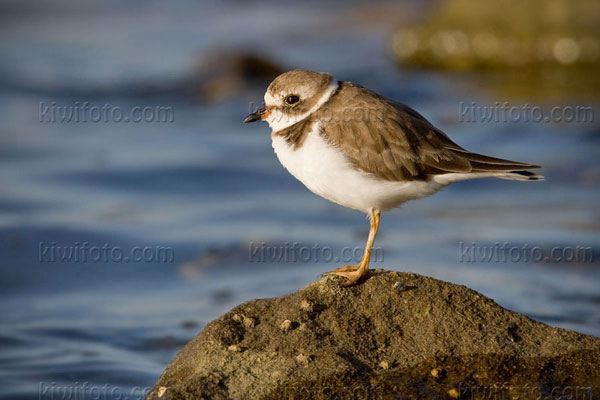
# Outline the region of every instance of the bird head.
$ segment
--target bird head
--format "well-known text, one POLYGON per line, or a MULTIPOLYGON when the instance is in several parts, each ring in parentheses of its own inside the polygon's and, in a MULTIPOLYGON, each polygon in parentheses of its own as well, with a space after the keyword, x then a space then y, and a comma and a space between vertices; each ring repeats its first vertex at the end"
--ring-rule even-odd
POLYGON ((320 106, 320 102, 328 97, 337 86, 332 76, 326 73, 302 70, 293 70, 280 75, 271 82, 264 96, 265 107, 247 116, 244 122, 253 122, 259 120, 266 120, 274 131, 283 129, 305 118, 320 106))

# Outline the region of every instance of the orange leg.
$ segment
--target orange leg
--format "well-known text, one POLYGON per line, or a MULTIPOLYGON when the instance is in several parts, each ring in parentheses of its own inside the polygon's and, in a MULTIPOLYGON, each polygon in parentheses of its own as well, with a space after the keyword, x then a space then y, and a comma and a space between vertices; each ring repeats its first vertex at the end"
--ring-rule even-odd
POLYGON ((369 212, 370 224, 370 229, 364 252, 360 263, 356 265, 346 266, 326 273, 323 275, 337 275, 348 279, 347 286, 354 285, 367 274, 372 249, 379 226, 380 220, 380 211, 373 209, 369 212))

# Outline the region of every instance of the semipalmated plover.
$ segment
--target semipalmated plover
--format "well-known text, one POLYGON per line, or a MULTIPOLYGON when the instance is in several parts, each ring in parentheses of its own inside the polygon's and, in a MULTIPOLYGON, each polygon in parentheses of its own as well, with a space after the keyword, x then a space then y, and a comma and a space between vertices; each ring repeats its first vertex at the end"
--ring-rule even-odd
POLYGON ((380 222, 380 212, 394 208, 408 201, 430 196, 451 183, 468 179, 492 177, 511 180, 542 180, 543 176, 527 171, 540 166, 496 158, 470 152, 456 144, 445 134, 410 107, 383 97, 364 87, 348 82, 337 81, 327 73, 299 70, 294 70, 280 75, 270 84, 264 96, 265 107, 247 116, 244 122, 266 120, 272 129, 272 145, 279 160, 288 171, 314 193, 341 205, 367 213, 370 219, 370 230, 362 258, 358 265, 342 267, 327 273, 348 278, 348 284, 355 284, 367 273, 371 251, 380 222))

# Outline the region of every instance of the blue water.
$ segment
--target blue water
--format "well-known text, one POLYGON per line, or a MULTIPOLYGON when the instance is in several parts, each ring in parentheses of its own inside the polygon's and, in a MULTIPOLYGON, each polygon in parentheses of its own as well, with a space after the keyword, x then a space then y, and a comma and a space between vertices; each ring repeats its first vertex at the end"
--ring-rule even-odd
MULTIPOLYGON (((140 96, 121 89, 133 85, 146 87, 187 78, 200 59, 221 49, 257 50, 284 66, 325 70, 412 105, 462 145, 474 151, 543 165, 547 181, 534 183, 483 180, 456 184, 433 196, 384 214, 377 243, 385 258, 373 261, 373 267, 415 272, 470 286, 505 306, 552 325, 600 336, 599 212, 600 196, 600 130, 598 124, 459 123, 459 101, 490 104, 505 100, 480 91, 476 77, 397 69, 389 57, 390 32, 395 16, 376 24, 359 3, 342 8, 334 3, 286 6, 273 2, 186 2, 171 3, 46 1, 36 5, 7 1, 0 32, 0 270, 0 397, 10 399, 65 398, 69 390, 83 398, 94 398, 92 389, 117 388, 131 398, 141 398, 179 349, 207 323, 243 300, 291 293, 319 277, 321 273, 342 264, 322 259, 258 262, 251 251, 260 245, 327 247, 337 254, 346 246, 362 246, 369 226, 363 215, 314 196, 283 169, 273 154, 266 124, 241 124, 251 102, 260 103, 264 88, 251 86, 211 103, 175 93, 140 96), (39 104, 87 102, 100 106, 106 103, 128 109, 137 105, 168 106, 175 110, 173 123, 39 123, 39 104), (492 246, 507 241, 511 246, 590 247, 594 255, 591 262, 464 261, 460 253, 460 243, 492 246), (51 262, 43 248, 80 245, 126 249, 148 246, 172 249, 174 258, 163 262, 51 262)), ((115 392, 105 389, 103 398, 116 398, 115 392)))

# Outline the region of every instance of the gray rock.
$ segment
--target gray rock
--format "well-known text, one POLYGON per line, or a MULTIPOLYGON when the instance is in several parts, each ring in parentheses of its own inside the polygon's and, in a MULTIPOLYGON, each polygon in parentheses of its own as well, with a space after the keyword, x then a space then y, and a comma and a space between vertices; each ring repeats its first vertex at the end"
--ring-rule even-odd
POLYGON ((414 274, 371 270, 370 279, 357 286, 345 287, 338 277, 326 277, 292 294, 276 298, 254 300, 241 304, 208 325, 174 358, 146 399, 320 399, 458 398, 515 398, 526 399, 569 395, 573 398, 589 398, 600 395, 600 339, 545 325, 520 314, 503 309, 492 300, 466 287, 414 274), (296 329, 281 329, 282 321, 294 321, 296 329))

